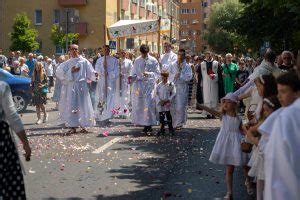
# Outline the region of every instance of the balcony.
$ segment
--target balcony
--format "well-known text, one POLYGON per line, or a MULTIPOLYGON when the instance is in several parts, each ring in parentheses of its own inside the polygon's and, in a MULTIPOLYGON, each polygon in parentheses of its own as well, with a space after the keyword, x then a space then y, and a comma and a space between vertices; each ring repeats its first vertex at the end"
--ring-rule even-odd
POLYGON ((79 33, 81 35, 79 36, 84 36, 88 34, 88 28, 87 30, 88 24, 87 22, 77 22, 76 24, 75 22, 74 31, 75 33, 79 33))
POLYGON ((83 6, 87 4, 87 0, 58 0, 58 4, 61 6, 83 6))

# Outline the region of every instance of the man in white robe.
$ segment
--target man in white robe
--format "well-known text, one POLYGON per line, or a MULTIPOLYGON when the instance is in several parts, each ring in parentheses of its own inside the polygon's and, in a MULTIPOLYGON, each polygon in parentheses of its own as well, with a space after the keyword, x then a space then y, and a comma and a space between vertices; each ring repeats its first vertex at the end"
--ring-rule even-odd
POLYGON ((88 60, 79 55, 78 46, 73 44, 71 47, 72 58, 69 60, 61 64, 56 71, 56 75, 64 84, 61 92, 61 96, 59 104, 59 109, 61 118, 65 125, 71 129, 66 134, 67 136, 76 132, 76 127, 82 127, 80 132, 85 133, 87 132, 86 127, 90 127, 94 125, 94 114, 90 96, 87 81, 91 80, 95 80, 98 75, 88 60))
POLYGON ((99 75, 99 79, 97 85, 95 99, 95 105, 97 106, 95 109, 96 117, 96 121, 107 123, 112 119, 116 109, 115 101, 117 81, 119 74, 119 69, 118 60, 114 57, 110 55, 110 50, 108 45, 103 46, 104 56, 98 59, 95 66, 95 69, 99 75))
POLYGON ((173 127, 179 129, 186 123, 187 119, 187 110, 188 100, 189 88, 188 84, 192 77, 193 76, 191 66, 185 62, 185 50, 181 48, 178 52, 178 60, 174 66, 175 66, 176 73, 174 78, 174 82, 176 89, 176 95, 172 104, 171 113, 173 121, 173 127))
MULTIPOLYGON (((218 83, 218 62, 213 59, 212 54, 211 52, 206 52, 205 56, 207 57, 205 59, 201 64, 202 84, 203 88, 203 101, 205 106, 212 108, 216 108, 218 104, 218 95, 219 93, 218 88, 219 90, 218 83)), ((211 118, 214 116, 212 116, 208 113, 204 111, 203 114, 206 114, 207 118, 211 118)))
MULTIPOLYGON (((300 128, 300 94, 293 104, 284 109, 275 120, 269 140, 266 146, 265 170, 266 174, 265 181, 265 188, 264 199, 269 200, 279 200, 283 199, 296 200, 300 198, 300 155, 299 151, 300 141, 300 136, 299 132, 300 128)), ((300 56, 298 56, 297 67, 297 72, 299 81, 300 83, 300 56)), ((299 83, 297 87, 298 95, 300 92, 299 83)))
POLYGON ((122 49, 120 53, 119 66, 119 77, 118 81, 117 90, 118 91, 116 95, 116 104, 118 108, 119 115, 124 118, 128 117, 130 114, 129 110, 130 96, 130 85, 128 82, 128 78, 130 75, 131 70, 133 65, 132 61, 126 58, 126 52, 122 49))
POLYGON ((177 55, 172 51, 172 47, 170 43, 166 42, 164 44, 164 51, 165 53, 160 56, 160 61, 161 69, 159 70, 163 71, 167 71, 169 74, 169 81, 172 82, 174 81, 174 78, 176 74, 176 65, 175 67, 177 60, 177 55))
POLYGON ((131 72, 132 86, 132 120, 133 124, 138 125, 144 126, 144 133, 152 132, 152 126, 157 124, 155 104, 155 97, 154 97, 156 82, 159 77, 160 73, 159 64, 157 60, 153 57, 149 55, 149 47, 143 44, 140 48, 141 55, 135 61, 131 72))

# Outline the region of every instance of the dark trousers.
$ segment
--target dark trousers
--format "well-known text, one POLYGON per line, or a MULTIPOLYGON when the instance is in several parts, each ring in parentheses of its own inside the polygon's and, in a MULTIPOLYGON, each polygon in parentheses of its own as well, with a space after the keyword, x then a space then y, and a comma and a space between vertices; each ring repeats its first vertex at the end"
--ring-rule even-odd
POLYGON ((173 131, 172 121, 172 117, 170 111, 166 111, 162 112, 159 112, 160 127, 160 131, 162 132, 166 131, 164 130, 166 122, 165 121, 165 116, 167 119, 167 123, 170 131, 173 131))

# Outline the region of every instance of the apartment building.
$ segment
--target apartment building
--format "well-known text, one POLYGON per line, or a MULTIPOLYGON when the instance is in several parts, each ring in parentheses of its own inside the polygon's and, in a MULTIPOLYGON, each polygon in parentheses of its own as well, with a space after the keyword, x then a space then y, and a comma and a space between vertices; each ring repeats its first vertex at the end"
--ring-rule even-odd
POLYGON ((187 52, 192 55, 197 54, 199 54, 202 50, 203 52, 202 30, 203 13, 202 6, 202 1, 200 0, 181 0, 180 7, 180 15, 179 20, 180 18, 180 47, 186 49, 187 52))
POLYGON ((69 32, 79 33, 79 39, 77 41, 81 48, 90 48, 92 49, 104 44, 105 40, 105 26, 108 26, 117 20, 117 1, 105 0, 27 0, 16 0, 10 1, 6 0, 2 0, 0 10, 0 22, 1 20, 0 28, 1 32, 0 39, 0 46, 7 52, 9 48, 10 44, 8 33, 11 32, 14 18, 16 13, 25 12, 28 16, 32 23, 32 26, 38 30, 39 34, 38 40, 40 44, 40 49, 36 51, 46 55, 61 54, 62 49, 53 45, 52 41, 50 40, 51 28, 53 24, 57 24, 60 26, 60 30, 64 32, 68 31, 69 32))
MULTIPOLYGON (((0 0, 0 47, 4 49, 5 53, 8 53, 10 44, 8 33, 12 31, 13 20, 16 13, 25 12, 28 16, 32 23, 31 25, 38 30, 39 34, 38 41, 41 47, 36 51, 45 55, 57 55, 62 53, 62 49, 54 45, 50 39, 51 30, 52 24, 59 24, 61 32, 79 33, 79 38, 77 42, 81 48, 86 48, 91 50, 108 43, 107 28, 111 25, 122 19, 158 19, 159 15, 162 18, 169 18, 172 22, 172 33, 163 35, 162 34, 161 41, 170 40, 170 37, 179 39, 179 4, 178 0, 25 0, 15 0, 11 1, 5 0, 0 0)), ((134 49, 142 43, 147 43, 150 47, 152 51, 157 51, 157 34, 153 34, 134 38, 134 49)), ((120 48, 126 48, 126 39, 121 39, 120 48)))
MULTIPOLYGON (((161 34, 160 50, 162 50, 162 45, 164 41, 170 41, 172 38, 174 42, 179 40, 179 0, 122 0, 121 4, 120 19, 123 20, 128 20, 157 19, 161 16, 161 19, 169 19, 171 23, 171 29, 169 33, 161 34)), ((127 48, 126 41, 129 40, 134 40, 134 46, 135 48, 139 46, 144 43, 149 45, 151 51, 156 52, 158 51, 158 36, 156 32, 152 34, 148 34, 143 36, 138 36, 130 38, 121 39, 120 43, 120 47, 125 49, 127 48)))

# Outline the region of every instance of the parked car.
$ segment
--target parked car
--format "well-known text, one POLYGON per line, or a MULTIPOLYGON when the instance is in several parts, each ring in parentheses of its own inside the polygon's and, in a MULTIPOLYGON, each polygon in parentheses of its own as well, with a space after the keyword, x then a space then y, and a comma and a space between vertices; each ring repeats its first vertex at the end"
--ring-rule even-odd
POLYGON ((24 112, 31 101, 32 98, 31 93, 31 87, 30 89, 31 80, 30 78, 22 77, 14 75, 13 75, 7 71, 2 69, 0 69, 0 80, 5 82, 9 84, 12 94, 15 105, 18 112, 24 112))

